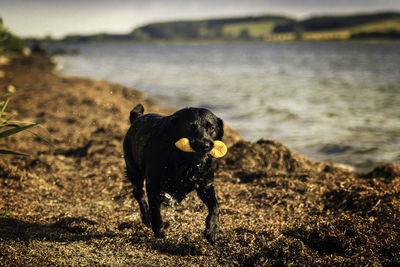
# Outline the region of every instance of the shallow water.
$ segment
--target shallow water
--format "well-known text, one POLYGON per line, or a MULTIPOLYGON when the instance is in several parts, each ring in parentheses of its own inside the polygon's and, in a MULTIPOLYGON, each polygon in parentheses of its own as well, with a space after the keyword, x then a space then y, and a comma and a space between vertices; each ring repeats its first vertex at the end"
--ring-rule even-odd
POLYGON ((242 43, 236 44, 102 44, 63 46, 69 49, 79 49, 79 55, 61 55, 56 57, 60 71, 65 74, 83 76, 112 81, 140 89, 162 106, 174 108, 189 106, 198 106, 210 108, 247 139, 252 141, 262 138, 276 139, 293 149, 312 158, 350 165, 363 170, 369 169, 380 163, 389 162, 400 164, 400 91, 400 43, 371 44, 365 43, 242 43))

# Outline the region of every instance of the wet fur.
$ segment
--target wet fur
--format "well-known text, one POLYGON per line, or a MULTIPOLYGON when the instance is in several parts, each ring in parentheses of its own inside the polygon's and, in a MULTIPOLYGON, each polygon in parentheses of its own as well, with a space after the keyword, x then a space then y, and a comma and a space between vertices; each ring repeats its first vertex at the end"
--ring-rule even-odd
POLYGON ((223 136, 223 121, 217 117, 209 110, 200 108, 187 108, 180 110, 169 116, 164 116, 157 114, 149 114, 143 115, 144 110, 143 106, 139 104, 130 112, 130 119, 131 125, 124 139, 124 148, 128 179, 133 183, 133 194, 139 205, 143 222, 146 226, 151 227, 156 237, 165 237, 164 226, 160 213, 160 206, 163 193, 167 193, 178 201, 182 201, 187 194, 195 190, 200 198, 208 208, 209 213, 206 219, 206 228, 204 232, 205 236, 210 243, 214 243, 218 239, 219 223, 219 206, 215 195, 213 158, 208 153, 213 147, 214 140, 221 140, 223 136), (174 146, 174 142, 184 137, 189 138, 190 144, 196 152, 190 153, 181 151, 174 146), (147 201, 144 194, 144 180, 146 185, 147 201))

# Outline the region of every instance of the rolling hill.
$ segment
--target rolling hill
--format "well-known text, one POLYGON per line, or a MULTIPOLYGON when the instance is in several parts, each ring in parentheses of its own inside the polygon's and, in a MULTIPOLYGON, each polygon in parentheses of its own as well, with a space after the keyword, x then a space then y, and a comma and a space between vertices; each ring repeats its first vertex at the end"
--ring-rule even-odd
POLYGON ((392 12, 384 12, 386 13, 363 14, 336 16, 323 16, 313 17, 303 20, 296 20, 292 18, 283 16, 263 16, 201 20, 175 21, 153 23, 139 27, 127 34, 118 35, 108 34, 97 34, 88 36, 74 35, 65 37, 62 41, 73 42, 112 41, 280 41, 303 40, 343 40, 366 39, 400 39, 400 13, 392 12))

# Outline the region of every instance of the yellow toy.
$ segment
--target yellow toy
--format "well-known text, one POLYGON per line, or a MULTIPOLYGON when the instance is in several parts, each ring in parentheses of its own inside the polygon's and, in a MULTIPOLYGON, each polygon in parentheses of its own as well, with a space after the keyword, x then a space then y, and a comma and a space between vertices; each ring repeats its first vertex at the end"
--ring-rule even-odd
MULTIPOLYGON (((216 140, 214 142, 214 147, 210 152, 210 153, 213 157, 218 158, 223 157, 227 152, 227 148, 225 144, 222 141, 216 140)), ((195 152, 195 151, 190 145, 189 139, 187 138, 180 138, 175 144, 176 147, 182 151, 187 152, 195 152)))

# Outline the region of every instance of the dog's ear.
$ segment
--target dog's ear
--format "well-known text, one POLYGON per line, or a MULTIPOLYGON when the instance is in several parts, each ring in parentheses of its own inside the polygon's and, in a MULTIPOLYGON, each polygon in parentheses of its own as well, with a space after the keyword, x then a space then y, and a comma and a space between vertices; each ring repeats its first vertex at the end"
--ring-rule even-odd
POLYGON ((217 118, 217 126, 218 124, 217 136, 216 140, 222 140, 224 133, 224 124, 222 120, 223 119, 217 118))
POLYGON ((132 125, 134 121, 144 113, 144 108, 142 104, 139 104, 137 105, 131 110, 129 119, 131 123, 132 125))

